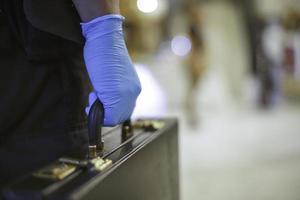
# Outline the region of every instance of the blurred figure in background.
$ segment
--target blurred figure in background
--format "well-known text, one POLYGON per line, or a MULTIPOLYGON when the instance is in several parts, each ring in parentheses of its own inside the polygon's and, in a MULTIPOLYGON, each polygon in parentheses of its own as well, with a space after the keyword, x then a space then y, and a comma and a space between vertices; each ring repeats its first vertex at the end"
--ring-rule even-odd
POLYGON ((286 32, 286 36, 282 48, 282 66, 283 64, 282 73, 282 81, 283 93, 288 99, 295 100, 299 101, 300 97, 300 31, 299 33, 300 25, 300 13, 295 10, 289 10, 283 18, 283 23, 286 32))
POLYGON ((187 5, 186 13, 188 21, 188 34, 191 41, 192 46, 191 51, 187 59, 187 68, 188 72, 189 80, 186 98, 186 106, 188 117, 189 123, 194 126, 198 122, 198 118, 197 111, 198 111, 197 104, 197 89, 199 82, 203 76, 204 70, 204 60, 203 56, 204 48, 204 44, 202 32, 201 11, 199 6, 195 2, 187 5))
MULTIPOLYGON (((258 103, 260 107, 265 108, 271 107, 269 106, 273 104, 274 91, 274 87, 275 81, 273 75, 274 68, 277 62, 272 59, 274 58, 273 53, 273 39, 274 32, 272 27, 272 23, 268 23, 268 21, 264 19, 259 19, 259 22, 257 28, 258 39, 257 44, 257 58, 258 74, 260 82, 259 97, 258 103), (267 39, 271 37, 272 39, 267 39)), ((277 32, 275 29, 275 33, 277 32)))
POLYGON ((280 99, 281 95, 280 88, 281 77, 280 79, 281 74, 282 62, 282 49, 284 37, 284 31, 279 17, 272 17, 267 20, 266 26, 262 36, 263 42, 263 46, 265 53, 265 54, 269 61, 270 67, 270 76, 272 80, 272 93, 270 97, 270 103, 277 104, 280 99))
POLYGON ((263 108, 267 108, 278 103, 278 100, 298 100, 300 96, 300 78, 299 74, 300 68, 300 36, 299 32, 300 24, 300 14, 295 10, 289 10, 280 16, 268 16, 260 18, 260 26, 256 28, 259 40, 257 43, 257 57, 259 77, 261 83, 259 103, 263 108))

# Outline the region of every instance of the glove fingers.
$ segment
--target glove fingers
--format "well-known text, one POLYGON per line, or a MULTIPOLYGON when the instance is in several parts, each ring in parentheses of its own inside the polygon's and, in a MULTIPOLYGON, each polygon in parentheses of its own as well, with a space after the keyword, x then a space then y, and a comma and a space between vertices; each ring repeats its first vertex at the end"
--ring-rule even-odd
POLYGON ((104 120, 104 125, 111 126, 115 126, 113 125, 119 124, 129 119, 130 118, 135 106, 135 104, 134 102, 131 106, 128 102, 127 104, 119 104, 119 106, 105 109, 105 113, 106 113, 104 120), (121 105, 126 105, 126 107, 121 107, 121 105))
MULTIPOLYGON (((101 102, 104 104, 104 125, 107 126, 115 126, 115 125, 123 122, 130 118, 135 106, 135 103, 125 102, 127 103, 121 103, 116 107, 108 107, 105 102, 101 102)), ((99 98, 100 100, 98 93, 94 91, 89 94, 89 104, 86 108, 85 111, 88 116, 89 112, 89 111, 94 102, 99 98)))

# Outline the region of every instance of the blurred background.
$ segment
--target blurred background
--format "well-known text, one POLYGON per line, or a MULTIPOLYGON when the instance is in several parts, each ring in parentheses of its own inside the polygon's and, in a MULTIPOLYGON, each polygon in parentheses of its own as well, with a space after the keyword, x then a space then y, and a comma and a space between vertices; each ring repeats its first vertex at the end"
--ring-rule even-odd
POLYGON ((300 194, 300 44, 300 0, 155 0, 121 0, 122 13, 126 18, 125 26, 127 45, 141 79, 143 90, 134 113, 135 117, 154 117, 177 116, 180 122, 180 140, 181 194, 182 200, 282 200, 300 200, 300 194))

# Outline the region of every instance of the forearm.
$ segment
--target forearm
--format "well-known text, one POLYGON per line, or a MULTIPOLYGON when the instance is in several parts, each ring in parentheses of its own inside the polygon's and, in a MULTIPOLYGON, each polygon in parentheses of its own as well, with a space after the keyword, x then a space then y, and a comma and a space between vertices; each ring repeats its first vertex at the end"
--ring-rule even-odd
POLYGON ((72 0, 83 22, 87 22, 101 16, 109 14, 119 14, 119 0, 72 0))

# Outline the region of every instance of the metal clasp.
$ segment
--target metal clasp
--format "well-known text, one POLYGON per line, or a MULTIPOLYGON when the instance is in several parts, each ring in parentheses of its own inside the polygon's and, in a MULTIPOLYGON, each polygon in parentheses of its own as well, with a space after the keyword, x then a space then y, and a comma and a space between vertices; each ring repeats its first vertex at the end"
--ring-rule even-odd
POLYGON ((110 166, 112 165, 112 160, 107 159, 103 159, 99 157, 98 158, 92 159, 91 162, 96 170, 101 171, 102 171, 106 169, 110 166))

